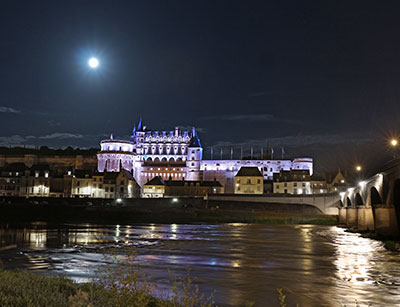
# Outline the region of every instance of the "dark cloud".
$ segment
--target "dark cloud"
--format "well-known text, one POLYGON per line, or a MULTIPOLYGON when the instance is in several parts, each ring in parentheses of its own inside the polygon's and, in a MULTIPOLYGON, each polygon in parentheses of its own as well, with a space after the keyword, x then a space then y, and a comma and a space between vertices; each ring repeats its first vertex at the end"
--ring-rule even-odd
POLYGON ((247 115, 241 114, 224 114, 226 115, 208 116, 200 118, 200 120, 214 120, 233 121, 272 121, 276 120, 273 115, 269 114, 251 114, 247 115))
POLYGON ((20 113, 20 111, 13 108, 2 106, 0 108, 0 113, 20 113))
POLYGON ((82 139, 84 136, 81 134, 63 133, 55 132, 57 133, 54 133, 38 137, 40 139, 82 139))

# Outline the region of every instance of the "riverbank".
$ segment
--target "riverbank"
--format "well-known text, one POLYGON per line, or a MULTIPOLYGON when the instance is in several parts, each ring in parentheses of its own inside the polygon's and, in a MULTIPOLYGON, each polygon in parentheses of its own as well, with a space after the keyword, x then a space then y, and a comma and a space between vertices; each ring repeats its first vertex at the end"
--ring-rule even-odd
POLYGON ((55 277, 47 277, 28 272, 20 271, 5 271, 0 269, 0 306, 4 307, 19 306, 40 307, 44 306, 73 307, 116 306, 121 307, 142 306, 182 306, 179 302, 189 302, 184 306, 214 306, 214 304, 209 303, 207 299, 203 299, 198 293, 191 292, 195 287, 187 283, 188 291, 181 292, 182 284, 177 284, 177 289, 172 293, 168 299, 162 299, 152 295, 154 288, 149 284, 140 283, 140 289, 137 281, 134 276, 128 276, 123 280, 113 280, 109 282, 107 288, 101 284, 97 285, 93 283, 79 284, 73 282, 65 278, 55 277))
POLYGON ((131 205, 123 204, 110 205, 109 203, 97 203, 88 202, 84 204, 78 204, 61 202, 37 201, 33 203, 4 203, 0 205, 0 222, 34 222, 39 221, 57 223, 114 223, 118 224, 141 223, 174 223, 178 224, 189 223, 250 223, 273 224, 298 224, 337 225, 337 216, 322 215, 314 206, 299 204, 247 203, 249 202, 236 203, 220 201, 206 202, 202 200, 190 200, 184 199, 177 203, 170 200, 162 201, 158 200, 154 201, 144 200, 137 201, 131 205))

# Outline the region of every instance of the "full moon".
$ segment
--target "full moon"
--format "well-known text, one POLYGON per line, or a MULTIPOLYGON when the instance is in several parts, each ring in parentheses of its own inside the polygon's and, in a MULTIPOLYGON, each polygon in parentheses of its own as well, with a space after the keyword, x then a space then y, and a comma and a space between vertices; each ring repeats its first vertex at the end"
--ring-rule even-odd
POLYGON ((93 57, 89 59, 88 63, 91 68, 97 68, 99 64, 99 62, 97 58, 95 58, 93 57))

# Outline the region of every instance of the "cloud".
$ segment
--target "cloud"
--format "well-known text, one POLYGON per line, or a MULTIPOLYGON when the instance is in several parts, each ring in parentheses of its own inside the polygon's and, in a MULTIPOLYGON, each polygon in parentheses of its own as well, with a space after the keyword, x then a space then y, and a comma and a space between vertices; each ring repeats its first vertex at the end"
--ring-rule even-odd
POLYGON ((61 123, 54 120, 49 120, 48 122, 49 126, 54 127, 62 125, 61 124, 61 123))
POLYGON ((20 113, 20 111, 13 108, 2 106, 0 108, 0 113, 20 113))
POLYGON ((52 134, 41 136, 40 135, 39 139, 80 139, 84 137, 82 134, 61 133, 60 133, 52 133, 52 134))
MULTIPOLYGON (((194 126, 178 126, 179 129, 185 131, 189 131, 191 132, 192 131, 192 127, 194 126)), ((205 133, 206 130, 204 128, 200 127, 195 127, 196 132, 201 133, 205 133)))
POLYGON ((25 140, 26 140, 25 137, 18 135, 14 135, 10 136, 4 136, 0 137, 0 145, 4 146, 13 145, 17 145, 24 144, 25 140))
POLYGON ((215 116, 211 116, 203 117, 200 119, 205 120, 216 120, 235 121, 271 121, 275 120, 274 116, 270 114, 255 114, 251 115, 235 114, 226 114, 228 115, 215 116))

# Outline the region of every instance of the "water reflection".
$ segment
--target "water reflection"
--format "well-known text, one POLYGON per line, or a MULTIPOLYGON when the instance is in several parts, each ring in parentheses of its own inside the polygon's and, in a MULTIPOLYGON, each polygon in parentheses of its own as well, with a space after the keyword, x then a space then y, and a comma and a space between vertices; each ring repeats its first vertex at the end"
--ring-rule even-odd
POLYGON ((88 225, 49 225, 39 223, 26 225, 0 225, 0 241, 3 245, 16 244, 16 249, 0 252, 0 257, 7 267, 25 267, 47 273, 62 273, 79 282, 88 281, 104 266, 103 253, 107 253, 109 248, 116 248, 118 253, 122 255, 132 246, 138 254, 136 261, 151 278, 163 287, 168 287, 169 268, 177 278, 185 276, 187 267, 191 267, 191 275, 196 278, 201 290, 207 294, 216 289, 216 302, 237 306, 248 300, 256 301, 256 306, 274 306, 278 305, 276 288, 283 288, 288 298, 288 305, 313 306, 353 306, 356 302, 378 306, 395 306, 400 300, 400 255, 385 250, 380 242, 364 238, 335 227, 301 225, 297 226, 283 226, 253 225, 236 223, 213 225, 88 225))

